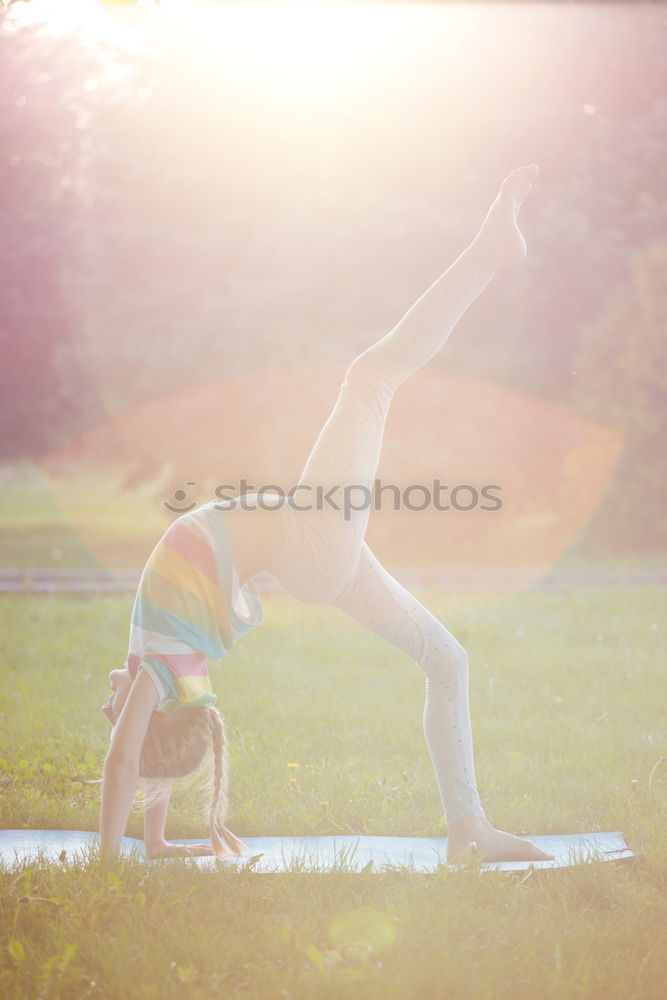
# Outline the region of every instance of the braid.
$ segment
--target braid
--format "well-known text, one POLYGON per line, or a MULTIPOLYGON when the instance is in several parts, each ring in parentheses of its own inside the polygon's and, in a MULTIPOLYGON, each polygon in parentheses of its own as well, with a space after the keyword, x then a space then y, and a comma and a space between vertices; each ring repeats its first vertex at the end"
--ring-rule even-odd
POLYGON ((246 847, 224 825, 228 807, 228 751, 223 718, 217 710, 211 707, 208 711, 214 764, 214 776, 210 809, 211 840, 217 856, 226 857, 230 853, 241 854, 246 847), (216 828, 220 821, 221 832, 216 828))

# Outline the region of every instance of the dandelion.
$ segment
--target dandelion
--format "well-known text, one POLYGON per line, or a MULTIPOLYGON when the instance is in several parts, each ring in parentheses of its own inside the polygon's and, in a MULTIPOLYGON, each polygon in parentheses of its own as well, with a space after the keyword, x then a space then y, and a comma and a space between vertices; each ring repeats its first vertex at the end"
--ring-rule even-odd
POLYGON ((298 762, 288 762, 287 767, 291 769, 295 769, 299 767, 299 766, 298 762))
POLYGON ((321 800, 319 804, 324 809, 325 809, 330 805, 329 800, 321 800))

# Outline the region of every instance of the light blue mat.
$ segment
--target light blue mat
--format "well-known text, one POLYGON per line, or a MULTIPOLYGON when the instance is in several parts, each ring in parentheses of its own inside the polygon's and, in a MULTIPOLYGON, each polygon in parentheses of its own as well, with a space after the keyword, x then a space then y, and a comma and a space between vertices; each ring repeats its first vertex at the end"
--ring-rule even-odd
MULTIPOLYGON (((251 869, 260 872, 301 871, 382 871, 405 868, 418 872, 433 872, 446 863, 446 838, 430 838, 337 835, 302 837, 242 837, 250 850, 249 854, 221 862, 226 867, 251 869)), ((41 859, 51 862, 81 863, 91 858, 98 844, 98 835, 92 832, 59 830, 0 830, 0 861, 6 868, 41 859)), ((483 865, 482 870, 526 871, 531 866, 537 869, 561 868, 598 861, 624 860, 635 857, 620 832, 531 836, 531 840, 556 858, 552 861, 530 862, 497 862, 483 865)), ((125 837, 121 848, 124 854, 145 858, 144 842, 125 837)), ((187 858, 201 867, 214 867, 221 863, 212 857, 187 858)), ((178 840, 173 843, 190 844, 204 842, 200 840, 178 840)))

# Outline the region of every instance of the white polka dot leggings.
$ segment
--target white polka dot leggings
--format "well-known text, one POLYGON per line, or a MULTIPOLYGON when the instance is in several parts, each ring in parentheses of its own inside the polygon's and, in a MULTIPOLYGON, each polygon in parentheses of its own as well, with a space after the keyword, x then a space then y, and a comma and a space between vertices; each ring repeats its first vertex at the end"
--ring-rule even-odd
POLYGON ((353 360, 346 373, 335 404, 309 456, 298 484, 306 486, 274 515, 281 520, 272 556, 271 573, 287 591, 302 601, 335 605, 369 630, 406 652, 423 669, 426 680, 424 731, 448 823, 484 815, 476 785, 468 694, 468 669, 466 651, 440 621, 423 606, 381 566, 364 540, 370 505, 347 513, 315 502, 317 486, 324 490, 351 484, 371 488, 375 478, 388 411, 396 389, 439 350, 466 309, 486 287, 494 273, 478 238, 411 308, 391 332, 353 360))

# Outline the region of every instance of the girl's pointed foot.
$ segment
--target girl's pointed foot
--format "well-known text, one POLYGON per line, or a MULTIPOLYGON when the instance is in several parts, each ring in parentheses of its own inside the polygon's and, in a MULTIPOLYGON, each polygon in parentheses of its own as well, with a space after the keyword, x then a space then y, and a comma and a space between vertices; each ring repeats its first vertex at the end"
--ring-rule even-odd
POLYGON ((502 182, 499 192, 489 210, 475 241, 495 271, 522 260, 526 255, 526 243, 517 223, 517 216, 523 202, 528 195, 538 174, 538 165, 533 164, 513 170, 502 182))

